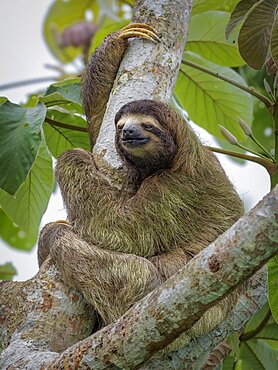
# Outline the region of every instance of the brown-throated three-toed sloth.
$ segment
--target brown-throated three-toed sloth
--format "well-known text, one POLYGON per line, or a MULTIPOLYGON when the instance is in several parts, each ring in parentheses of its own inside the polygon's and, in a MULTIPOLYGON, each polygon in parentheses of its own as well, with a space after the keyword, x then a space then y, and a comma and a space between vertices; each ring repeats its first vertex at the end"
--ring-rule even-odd
MULTIPOLYGON (((119 110, 115 117, 117 150, 128 170, 126 185, 120 190, 108 183, 92 153, 81 149, 70 150, 61 155, 57 162, 56 175, 68 214, 69 225, 54 223, 49 224, 42 230, 39 245, 39 263, 41 264, 49 253, 61 271, 65 282, 82 293, 85 298, 99 314, 104 325, 112 322, 124 313, 137 301, 180 269, 195 255, 233 224, 242 214, 242 203, 215 156, 203 146, 190 128, 169 105, 150 100, 141 100, 128 103, 119 110)), ((95 142, 118 67, 130 37, 138 37, 155 40, 157 36, 151 27, 141 24, 132 24, 108 36, 91 57, 83 78, 82 92, 91 143, 95 142)), ((204 319, 202 332, 211 325, 204 319)))

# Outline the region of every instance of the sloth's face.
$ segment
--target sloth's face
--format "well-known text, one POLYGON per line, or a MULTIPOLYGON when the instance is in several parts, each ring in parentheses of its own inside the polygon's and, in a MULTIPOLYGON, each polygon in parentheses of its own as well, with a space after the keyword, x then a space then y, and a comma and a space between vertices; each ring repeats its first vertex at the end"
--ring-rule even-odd
POLYGON ((176 149, 174 142, 171 136, 154 117, 146 115, 132 113, 122 116, 116 124, 116 141, 118 152, 124 160, 138 169, 153 173, 161 169, 168 167, 176 149))
POLYGON ((152 117, 145 116, 139 115, 131 114, 121 118, 116 125, 117 133, 119 137, 119 141, 126 151, 130 152, 136 155, 136 153, 140 156, 145 155, 147 151, 154 150, 156 145, 161 142, 161 136, 163 136, 163 130, 161 126, 157 120, 152 117))

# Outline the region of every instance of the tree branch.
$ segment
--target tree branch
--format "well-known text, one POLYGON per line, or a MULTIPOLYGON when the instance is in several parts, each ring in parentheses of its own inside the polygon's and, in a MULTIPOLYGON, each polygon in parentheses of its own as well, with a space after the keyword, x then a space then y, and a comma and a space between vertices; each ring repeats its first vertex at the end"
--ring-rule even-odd
MULTIPOLYGON (((15 351, 14 346, 18 347, 17 339, 24 348, 23 353, 27 356, 28 351, 34 356, 29 359, 30 368, 40 367, 42 363, 50 369, 64 369, 67 363, 68 368, 89 369, 139 369, 156 353, 168 345, 182 333, 188 330, 206 311, 262 267, 271 257, 278 253, 278 185, 251 211, 240 219, 226 232, 193 259, 182 269, 158 288, 132 307, 127 313, 116 322, 106 327, 84 340, 74 345, 58 355, 47 352, 42 352, 31 350, 23 335, 25 328, 14 337, 12 343, 3 353, 2 368, 10 366, 14 368, 21 368, 12 356, 15 351)), ((232 327, 237 330, 247 318, 246 311, 254 299, 254 294, 250 301, 248 289, 244 299, 249 303, 239 303, 235 312, 238 316, 234 315, 216 331, 209 334, 211 340, 206 339, 203 346, 204 338, 199 338, 190 343, 198 354, 208 346, 208 342, 214 346, 228 335, 232 327)), ((254 292, 258 290, 261 295, 262 289, 252 282, 254 292)), ((190 364, 198 358, 191 355, 190 364)), ((166 370, 171 362, 168 357, 166 370)), ((265 301, 265 293, 262 300, 265 301)))

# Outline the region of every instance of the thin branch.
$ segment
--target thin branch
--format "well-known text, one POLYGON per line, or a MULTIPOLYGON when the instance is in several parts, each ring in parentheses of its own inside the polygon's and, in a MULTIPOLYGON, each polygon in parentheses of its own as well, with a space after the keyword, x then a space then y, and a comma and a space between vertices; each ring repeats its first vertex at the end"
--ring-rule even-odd
POLYGON ((72 130, 75 131, 84 132, 88 133, 87 128, 80 127, 67 124, 57 121, 50 119, 46 117, 45 120, 45 122, 52 126, 55 126, 63 128, 72 130))
POLYGON ((52 81, 56 81, 57 80, 57 76, 51 76, 53 77, 48 76, 50 77, 38 78, 31 79, 19 81, 6 84, 0 85, 0 91, 3 90, 15 88, 29 85, 46 82, 52 81))
POLYGON ((268 109, 272 108, 273 107, 273 103, 266 97, 258 92, 254 89, 243 85, 235 81, 216 72, 214 72, 208 69, 207 68, 193 62, 183 59, 182 60, 183 64, 199 70, 203 72, 213 76, 224 81, 237 87, 256 97, 258 99, 262 101, 268 109))
POLYGON ((261 165, 266 168, 270 175, 274 173, 277 170, 278 166, 277 164, 272 162, 269 160, 259 157, 251 156, 249 155, 228 150, 214 147, 207 146, 207 148, 214 152, 229 155, 238 158, 251 161, 261 165))

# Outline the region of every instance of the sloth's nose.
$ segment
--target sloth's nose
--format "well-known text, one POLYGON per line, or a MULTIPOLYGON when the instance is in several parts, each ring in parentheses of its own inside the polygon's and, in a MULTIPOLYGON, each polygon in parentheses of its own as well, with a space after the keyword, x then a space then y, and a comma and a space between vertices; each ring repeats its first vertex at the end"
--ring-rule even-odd
POLYGON ((137 124, 131 123, 127 123, 124 125, 123 132, 123 138, 125 139, 129 139, 136 138, 141 135, 141 131, 137 124))

